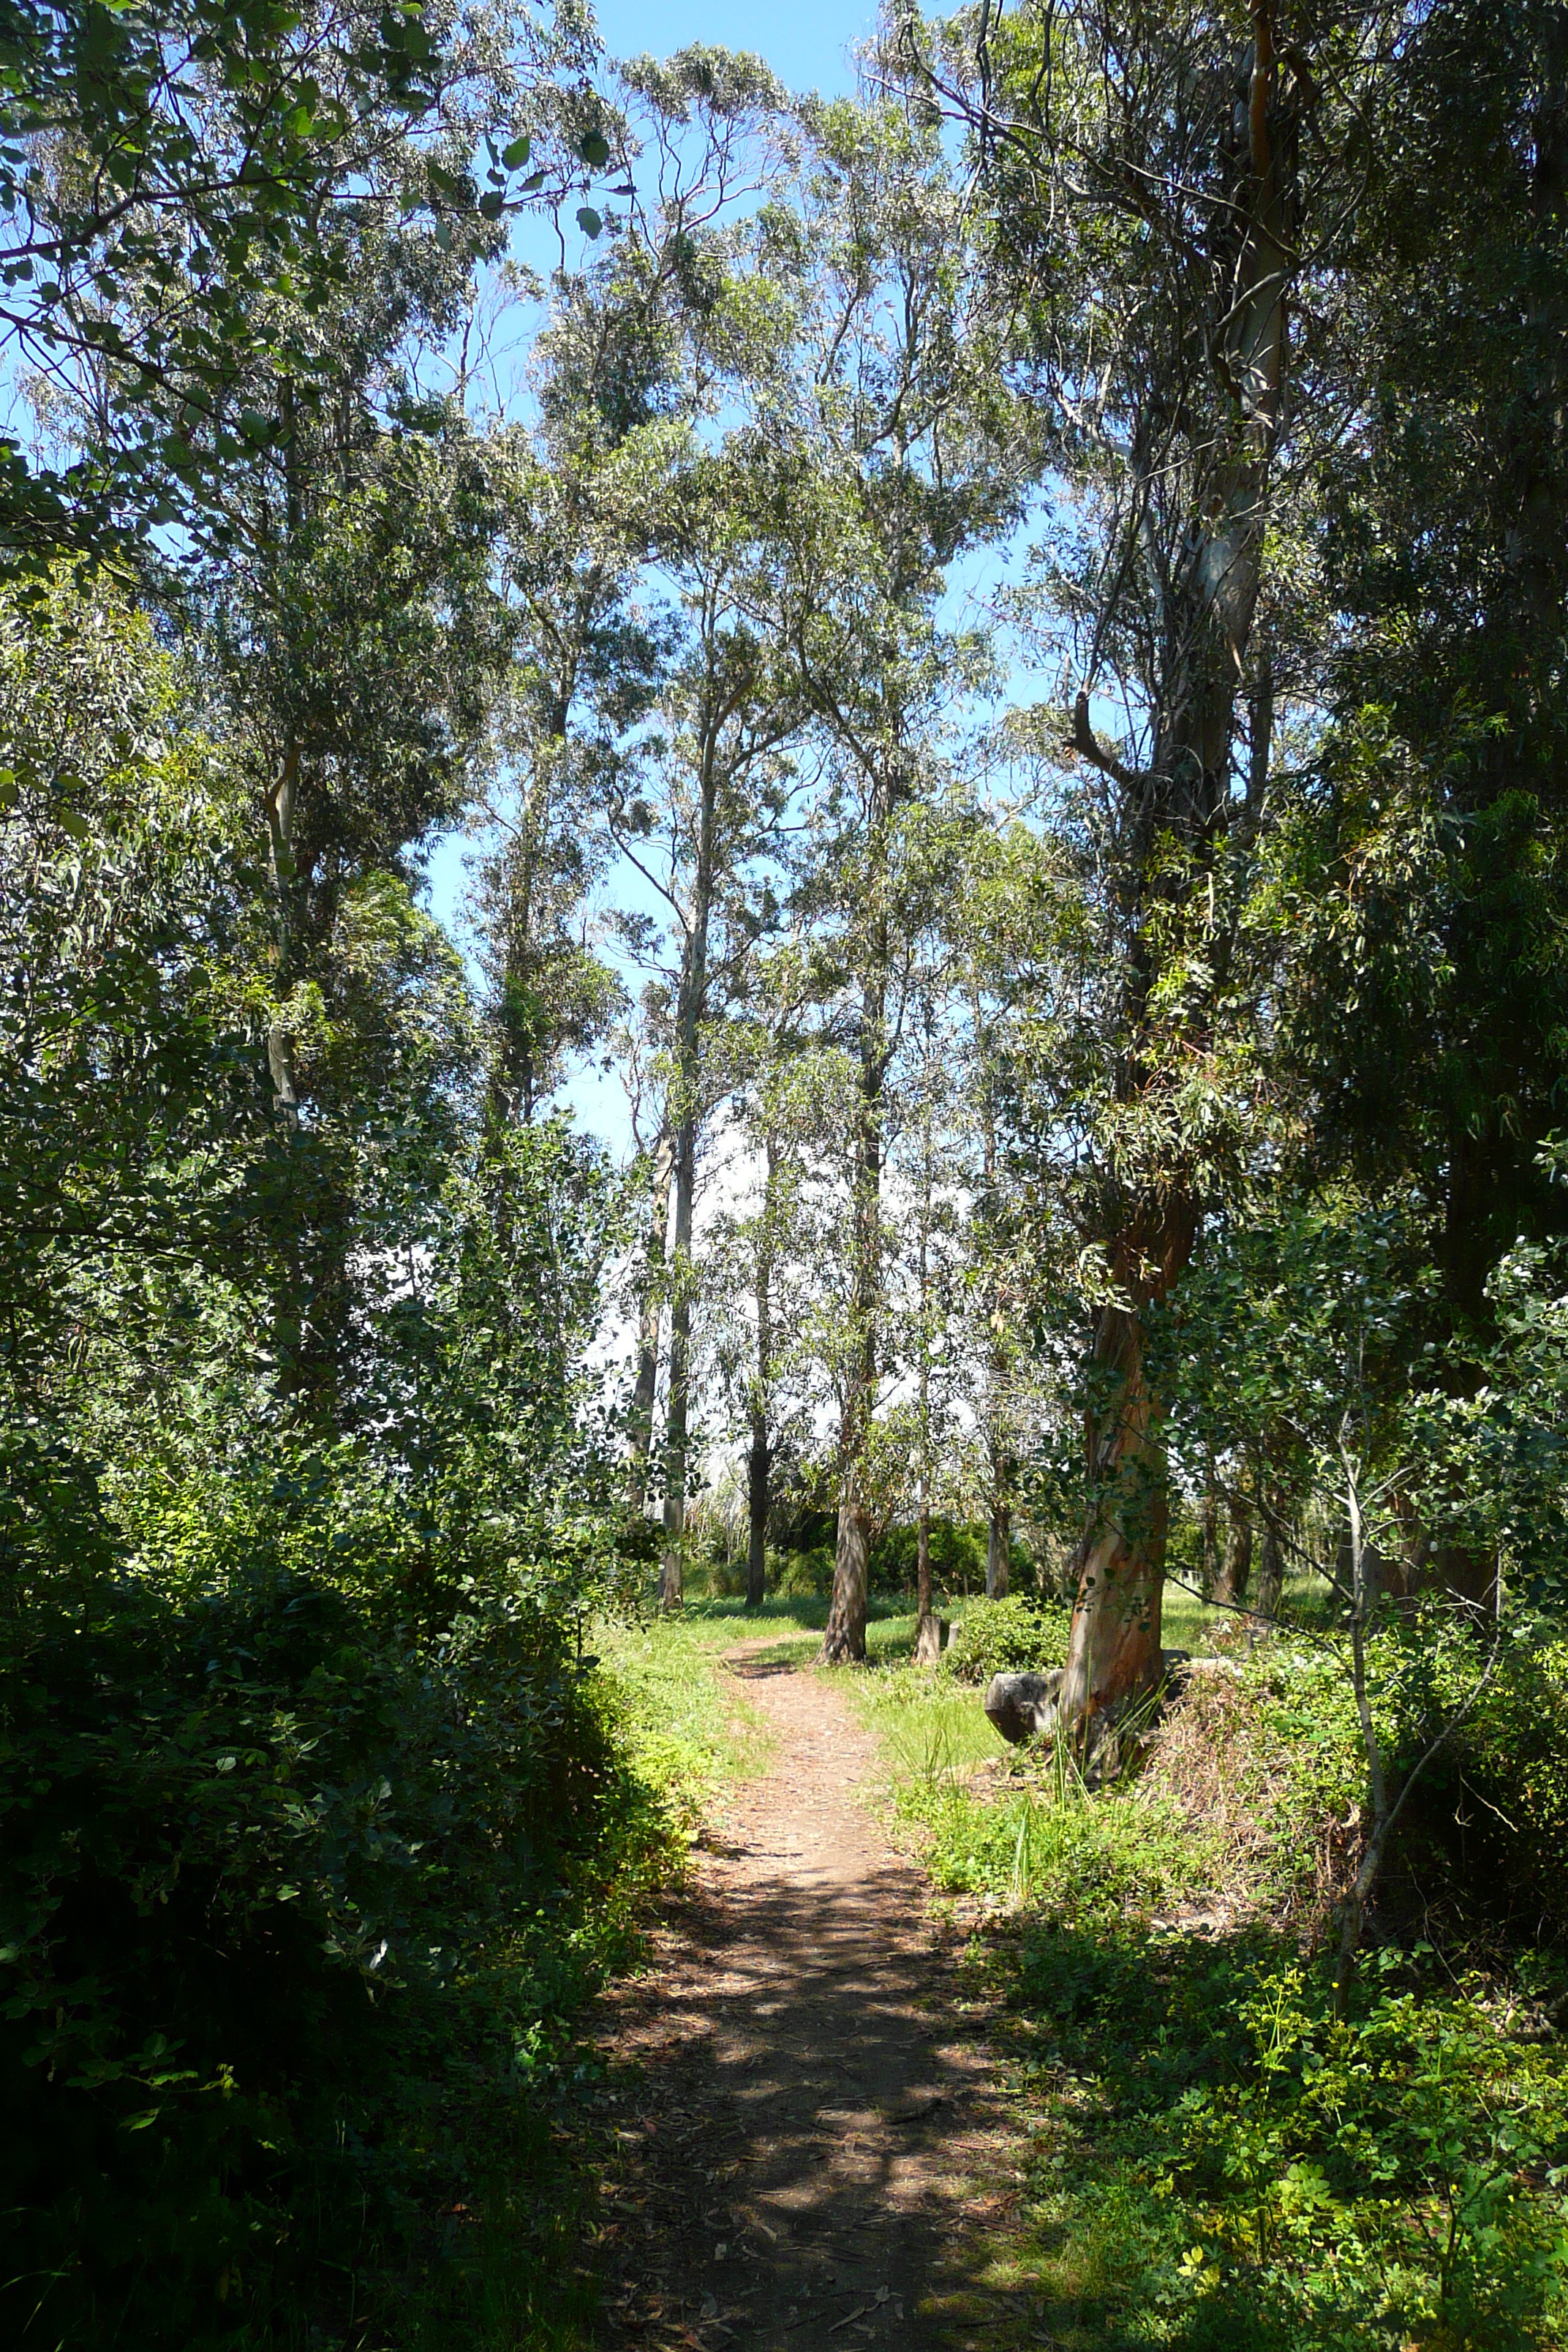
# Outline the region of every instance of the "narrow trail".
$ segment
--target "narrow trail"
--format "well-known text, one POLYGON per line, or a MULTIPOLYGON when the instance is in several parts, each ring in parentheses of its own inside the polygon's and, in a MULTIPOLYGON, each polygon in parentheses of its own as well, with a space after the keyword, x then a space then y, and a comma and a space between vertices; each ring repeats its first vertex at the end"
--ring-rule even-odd
POLYGON ((921 2352, 973 2343, 979 2306, 965 2275, 965 2245, 1005 2207, 1014 2146, 978 2011, 963 2007, 953 1948, 930 1917, 928 1882, 891 1846, 868 1806, 876 1746, 822 1678, 762 1655, 781 1646, 765 1639, 738 1646, 725 1660, 773 1735, 768 1771, 739 1788, 698 1855, 693 1881, 655 1939, 653 1972, 623 1987, 608 2000, 605 2044, 620 2085, 602 2259, 606 2277, 605 2347, 699 2345, 708 2352, 830 2352, 886 2341, 921 2352))

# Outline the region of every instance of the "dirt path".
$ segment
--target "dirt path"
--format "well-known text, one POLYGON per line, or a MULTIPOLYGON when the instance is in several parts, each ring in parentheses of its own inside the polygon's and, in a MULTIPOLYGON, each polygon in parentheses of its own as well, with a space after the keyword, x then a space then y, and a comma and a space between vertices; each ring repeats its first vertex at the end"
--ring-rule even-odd
POLYGON ((874 1743, 821 1677, 761 1658, 777 1641, 745 1643, 726 1658, 774 1736, 768 1773, 741 1788, 700 1854, 694 1883, 656 1941, 654 1971, 612 1999, 605 2045, 620 2075, 616 2140, 621 2161, 607 2195, 605 2346, 700 2344, 710 2352, 831 2352, 886 2341, 920 2352, 973 2341, 975 2304, 965 2278, 964 2245, 1004 2200, 975 2195, 975 2179, 995 2179, 1009 2163, 1008 2126, 993 2084, 979 2013, 963 2010, 952 1951, 929 1918, 927 1882, 889 1844, 864 1801, 875 1762, 874 1743))

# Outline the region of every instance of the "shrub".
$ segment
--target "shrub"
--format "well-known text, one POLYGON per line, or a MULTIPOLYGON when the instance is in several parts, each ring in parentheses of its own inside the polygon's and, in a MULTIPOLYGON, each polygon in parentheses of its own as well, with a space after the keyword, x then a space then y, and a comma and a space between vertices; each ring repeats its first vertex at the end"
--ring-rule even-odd
POLYGON ((768 1554, 768 1591, 777 1598, 795 1599, 824 1597, 832 1591, 836 1557, 831 1546, 822 1545, 801 1550, 768 1554))
POLYGON ((574 1622, 541 1570, 466 1583, 412 1612, 399 1579, 365 1577, 339 1490, 336 1534, 311 1571, 279 1557, 305 1549, 287 1507, 216 1529, 205 1560, 184 1498, 177 1498, 183 1569, 153 1580, 128 1562, 22 1575, 0 1632, 0 2085, 9 2126, 0 2155, 0 2311, 56 2344, 202 2345, 245 2320, 264 2330, 302 2314, 337 2329, 368 2284, 427 2249, 437 2209, 462 2197, 479 2140, 514 2123, 562 2032, 560 2019, 625 1930, 628 1885, 663 1867, 668 1831, 651 1795, 619 1761, 601 1679, 577 1661, 574 1622))
MULTIPOLYGON (((932 1573, 934 1585, 943 1592, 984 1582, 986 1536, 983 1523, 963 1524, 941 1516, 932 1517, 930 1533, 932 1573)), ((902 1523, 889 1528, 871 1548, 868 1568, 869 1589, 879 1592, 913 1592, 916 1584, 918 1530, 913 1524, 902 1523)), ((1024 1557, 1020 1547, 1014 1546, 1014 1565, 1022 1567, 1024 1557)))
POLYGON ((942 1659, 942 1670, 962 1681, 979 1684, 999 1671, 1048 1670, 1066 1660, 1071 1612, 1063 1606, 1037 1602, 1019 1595, 996 1601, 977 1600, 967 1604, 942 1659))
POLYGON ((1568 2087, 1552 2053, 1508 2042, 1480 2002, 1400 1984, 1404 1956, 1386 1949, 1366 1972, 1371 1983, 1351 2018, 1335 2020, 1327 1979, 1284 1962, 1237 1986, 1222 2016, 1239 2029, 1237 2059, 1221 2082, 1193 2086, 1169 2114, 1175 2136, 1159 2185, 1185 2202, 1192 2245, 1180 2267, 1195 2312, 1240 2307, 1271 2316, 1311 2340, 1402 2346, 1412 2340, 1500 2351, 1541 2343, 1540 2326, 1568 2256, 1568 2203, 1552 2189, 1568 2151, 1568 2087))

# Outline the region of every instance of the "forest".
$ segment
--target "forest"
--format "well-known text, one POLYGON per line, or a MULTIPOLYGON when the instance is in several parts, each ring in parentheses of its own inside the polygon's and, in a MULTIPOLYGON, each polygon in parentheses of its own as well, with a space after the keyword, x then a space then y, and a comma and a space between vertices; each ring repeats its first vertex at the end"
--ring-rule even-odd
POLYGON ((834 90, 798 89, 720 0, 670 54, 617 54, 584 0, 11 0, 0 26, 0 2329, 27 2352, 830 2352, 885 2340, 911 2352, 1552 2352, 1568 2331, 1568 14, 1563 0, 990 0, 943 16, 889 0, 834 90))

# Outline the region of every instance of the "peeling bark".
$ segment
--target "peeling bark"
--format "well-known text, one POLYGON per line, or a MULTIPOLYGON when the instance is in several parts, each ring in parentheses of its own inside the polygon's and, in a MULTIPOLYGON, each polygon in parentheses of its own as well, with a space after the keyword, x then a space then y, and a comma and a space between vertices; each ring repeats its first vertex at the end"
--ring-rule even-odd
POLYGON ((1149 1250, 1138 1249, 1127 1269, 1123 1299, 1102 1306, 1097 1318, 1090 1364, 1090 1403, 1085 1418, 1086 1468, 1090 1499, 1088 1523, 1075 1559, 1077 1592, 1058 1714, 1088 1757, 1127 1711, 1153 1691, 1163 1673, 1161 1617, 1168 1514, 1167 1466, 1144 1356, 1142 1308, 1162 1298, 1186 1266, 1198 1229, 1194 1203, 1179 1199, 1169 1205, 1149 1250))

